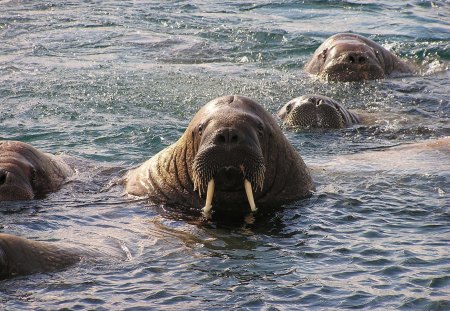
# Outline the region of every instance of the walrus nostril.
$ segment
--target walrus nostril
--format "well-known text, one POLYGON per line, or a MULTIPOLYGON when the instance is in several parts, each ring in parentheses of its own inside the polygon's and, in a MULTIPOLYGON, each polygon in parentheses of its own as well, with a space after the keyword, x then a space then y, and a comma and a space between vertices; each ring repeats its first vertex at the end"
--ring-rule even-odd
POLYGON ((237 143, 239 140, 239 138, 237 134, 231 134, 230 141, 232 143, 237 143))
POLYGON ((358 59, 358 64, 362 64, 366 63, 367 59, 365 56, 360 56, 356 59, 358 59))
POLYGON ((240 138, 238 134, 235 130, 231 129, 225 129, 217 134, 215 140, 216 143, 219 144, 235 144, 239 142, 240 140, 240 138))
POLYGON ((219 143, 224 143, 228 140, 227 139, 224 134, 218 134, 216 138, 216 141, 219 143))
POLYGON ((4 184, 5 183, 7 178, 8 172, 4 171, 0 171, 0 186, 4 184))
POLYGON ((348 55, 347 59, 349 63, 355 63, 356 60, 354 55, 348 55))

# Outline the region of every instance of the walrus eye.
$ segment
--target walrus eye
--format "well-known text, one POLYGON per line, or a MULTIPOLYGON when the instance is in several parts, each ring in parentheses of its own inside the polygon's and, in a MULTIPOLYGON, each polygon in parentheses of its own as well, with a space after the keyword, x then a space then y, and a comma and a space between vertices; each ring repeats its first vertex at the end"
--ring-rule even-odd
POLYGON ((201 136, 202 136, 203 130, 203 124, 201 124, 203 123, 199 124, 198 129, 198 135, 201 136))
POLYGON ((287 105, 286 108, 286 113, 289 113, 292 109, 293 104, 291 103, 287 105))
POLYGON ((37 181, 37 173, 35 168, 30 168, 30 181, 31 185, 35 185, 37 181))
POLYGON ((35 168, 31 168, 31 179, 34 180, 36 179, 37 175, 36 169, 35 168))
POLYGON ((262 124, 263 123, 259 123, 257 128, 258 130, 258 134, 261 138, 263 136, 264 132, 264 128, 262 124))
POLYGON ((318 56, 319 59, 325 60, 327 56, 328 50, 329 49, 324 49, 318 56))
POLYGON ((374 50, 375 55, 380 64, 384 64, 384 62, 381 55, 378 50, 374 50))

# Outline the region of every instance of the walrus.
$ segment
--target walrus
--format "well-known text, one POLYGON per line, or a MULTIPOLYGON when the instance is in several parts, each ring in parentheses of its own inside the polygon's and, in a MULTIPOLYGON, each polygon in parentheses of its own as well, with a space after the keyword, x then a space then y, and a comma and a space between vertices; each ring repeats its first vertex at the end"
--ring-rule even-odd
POLYGON ((19 275, 26 275, 35 273, 46 272, 62 269, 79 262, 84 257, 81 253, 74 249, 67 249, 56 245, 43 242, 35 241, 20 237, 4 233, 0 233, 0 280, 19 275))
POLYGON ((255 212, 260 207, 279 205, 309 196, 313 188, 313 183, 308 169, 298 152, 290 144, 273 117, 261 106, 252 100, 242 96, 225 96, 214 99, 201 108, 193 118, 184 133, 178 141, 155 155, 137 168, 129 171, 125 178, 127 194, 138 196, 147 196, 152 203, 185 207, 202 212, 209 219, 212 207, 216 211, 239 211, 244 213, 255 212))
POLYGON ((340 33, 332 36, 322 43, 305 66, 305 70, 310 74, 317 75, 324 80, 345 82, 378 79, 382 79, 395 73, 400 74, 408 74, 413 72, 412 66, 406 63, 380 45, 371 40, 360 35, 349 33, 340 33))
POLYGON ((0 201, 30 200, 36 198, 41 198, 51 192, 58 190, 61 186, 66 178, 73 174, 72 168, 57 156, 47 153, 41 151, 28 144, 17 141, 0 141, 0 201))
POLYGON ((336 129, 349 127, 349 126, 360 123, 360 117, 355 113, 348 110, 342 105, 336 101, 328 97, 320 95, 304 95, 291 100, 287 103, 278 111, 277 115, 283 122, 283 124, 289 127, 300 128, 332 128, 336 129))

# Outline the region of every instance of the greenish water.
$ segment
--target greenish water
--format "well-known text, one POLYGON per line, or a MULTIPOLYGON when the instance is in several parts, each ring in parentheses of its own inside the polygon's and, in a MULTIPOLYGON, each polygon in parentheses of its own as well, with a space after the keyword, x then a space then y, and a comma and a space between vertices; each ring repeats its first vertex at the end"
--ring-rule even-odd
POLYGON ((342 309, 393 310, 448 310, 450 306, 450 242, 449 155, 432 153, 414 158, 417 167, 402 166, 403 156, 389 157, 376 163, 367 159, 342 164, 339 159, 384 147, 450 135, 449 117, 450 7, 448 1, 283 1, 274 2, 194 1, 0 1, 0 139, 22 140, 49 152, 71 155, 80 172, 59 192, 38 201, 16 203, 0 202, 0 231, 39 240, 100 250, 106 256, 59 272, 14 278, 0 282, 0 309, 92 309, 101 310, 178 309, 325 310, 342 309), (128 168, 137 165, 177 140, 198 108, 218 95, 241 94, 255 99, 273 113, 289 99, 308 93, 318 93, 338 99, 347 107, 373 114, 376 123, 339 131, 285 132, 313 171, 318 190, 311 199, 294 203, 252 225, 215 223, 206 225, 147 203, 129 201, 120 186, 107 187, 128 168), (323 40, 336 32, 352 31, 369 37, 422 68, 417 76, 364 83, 323 83, 311 78, 300 69, 323 40))

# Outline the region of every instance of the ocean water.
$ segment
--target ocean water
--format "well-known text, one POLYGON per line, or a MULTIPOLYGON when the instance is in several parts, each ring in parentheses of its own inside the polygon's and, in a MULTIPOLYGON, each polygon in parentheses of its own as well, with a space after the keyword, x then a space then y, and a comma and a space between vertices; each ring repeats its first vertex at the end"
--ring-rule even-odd
POLYGON ((449 113, 450 5, 448 1, 196 1, 52 1, 0 1, 0 139, 21 140, 48 152, 68 155, 78 172, 62 190, 41 200, 20 203, 0 202, 0 231, 33 239, 94 250, 103 254, 62 271, 0 280, 0 309, 11 310, 93 310, 208 310, 219 309, 268 310, 325 310, 348 309, 379 310, 450 310, 450 152, 420 147, 385 149, 450 136, 449 113), (311 168, 317 189, 311 198, 290 204, 251 223, 206 223, 144 202, 130 200, 116 182, 127 169, 135 166, 177 140, 198 108, 221 95, 239 94, 251 97, 273 113, 290 99, 310 92, 334 97, 347 107, 370 115, 372 122, 345 130, 284 132, 311 168), (335 33, 349 31, 367 36, 421 68, 418 75, 363 83, 323 83, 301 71, 305 63, 322 41, 335 33))

